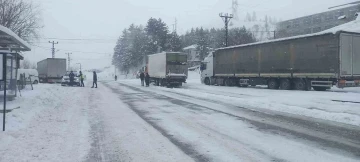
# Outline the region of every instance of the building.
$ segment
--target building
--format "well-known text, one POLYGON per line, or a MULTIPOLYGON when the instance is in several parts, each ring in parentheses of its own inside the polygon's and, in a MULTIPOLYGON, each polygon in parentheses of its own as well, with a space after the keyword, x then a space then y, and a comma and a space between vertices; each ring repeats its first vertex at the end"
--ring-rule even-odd
POLYGON ((183 52, 187 54, 188 60, 188 62, 189 68, 195 66, 200 65, 201 63, 201 61, 199 57, 199 52, 197 50, 197 45, 195 44, 184 48, 183 47, 183 52))
POLYGON ((326 30, 345 23, 355 20, 357 16, 360 11, 360 1, 355 2, 337 7, 325 12, 315 14, 302 17, 284 21, 277 23, 276 38, 280 38, 293 36, 314 33, 326 30))

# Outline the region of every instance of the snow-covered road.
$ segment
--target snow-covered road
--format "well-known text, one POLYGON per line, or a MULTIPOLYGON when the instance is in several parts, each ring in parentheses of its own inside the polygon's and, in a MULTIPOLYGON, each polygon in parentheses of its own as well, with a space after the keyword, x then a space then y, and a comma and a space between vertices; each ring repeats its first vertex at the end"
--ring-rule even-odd
MULTIPOLYGON (((181 88, 170 89, 161 87, 152 87, 146 88, 139 86, 138 81, 128 81, 112 82, 105 83, 108 87, 112 88, 115 93, 119 94, 123 101, 146 121, 153 126, 188 155, 198 161, 292 161, 356 161, 360 155, 360 130, 358 126, 299 115, 276 111, 269 109, 255 109, 251 107, 241 107, 245 105, 236 104, 236 98, 243 98, 248 96, 234 92, 228 96, 225 87, 211 87, 215 90, 210 90, 206 87, 199 86, 191 83, 181 88), (216 94, 216 96, 209 95, 209 93, 216 94)), ((253 93, 254 95, 266 95, 259 93, 253 93)), ((247 91, 256 90, 258 89, 248 89, 247 91)), ((263 89, 263 93, 267 91, 263 89)), ((259 102, 263 102, 259 98, 259 102)))
POLYGON ((360 112, 358 108, 360 104, 344 102, 330 101, 334 100, 359 101, 360 94, 356 88, 351 92, 340 90, 336 90, 332 92, 317 92, 275 91, 259 88, 209 87, 191 81, 182 88, 171 89, 162 87, 141 87, 138 80, 121 80, 117 82, 111 81, 102 81, 97 89, 42 84, 36 85, 34 91, 26 91, 15 102, 22 107, 7 114, 7 132, 0 132, 0 161, 8 162, 29 161, 63 161, 67 162, 88 161, 110 162, 117 161, 229 161, 358 161, 360 157, 360 112))

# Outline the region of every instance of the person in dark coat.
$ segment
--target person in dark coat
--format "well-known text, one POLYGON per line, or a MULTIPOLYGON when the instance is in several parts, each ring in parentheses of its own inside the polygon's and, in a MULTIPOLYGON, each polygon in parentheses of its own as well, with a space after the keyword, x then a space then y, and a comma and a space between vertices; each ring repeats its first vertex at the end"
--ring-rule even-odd
POLYGON ((78 78, 79 77, 81 82, 80 85, 82 87, 84 87, 84 76, 80 70, 79 74, 78 78))
POLYGON ((96 85, 95 89, 96 87, 97 89, 97 75, 95 71, 93 71, 93 86, 90 88, 94 88, 94 85, 96 85))
POLYGON ((147 72, 145 75, 145 82, 147 87, 149 87, 150 81, 150 76, 147 72))
POLYGON ((144 86, 144 82, 145 76, 144 72, 141 72, 140 75, 141 82, 141 86, 144 86))
POLYGON ((115 75, 115 81, 117 81, 117 75, 115 75))
POLYGON ((70 86, 72 86, 76 83, 74 81, 75 79, 75 75, 72 70, 69 74, 70 84, 70 86))

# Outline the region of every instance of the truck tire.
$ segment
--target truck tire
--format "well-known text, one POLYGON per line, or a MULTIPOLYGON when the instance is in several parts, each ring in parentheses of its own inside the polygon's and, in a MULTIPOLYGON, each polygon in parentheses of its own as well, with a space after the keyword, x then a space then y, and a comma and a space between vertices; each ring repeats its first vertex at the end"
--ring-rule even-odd
POLYGON ((316 91, 325 91, 330 88, 327 87, 314 87, 312 88, 316 91))
POLYGON ((295 90, 306 90, 307 84, 306 86, 306 82, 302 79, 298 79, 294 81, 294 86, 295 90))
POLYGON ((159 84, 160 80, 158 79, 156 79, 155 82, 155 86, 159 86, 159 84))
POLYGON ((210 85, 210 79, 209 78, 205 78, 204 82, 206 86, 207 85, 210 85))
POLYGON ((229 79, 225 79, 224 81, 224 85, 230 87, 231 85, 230 81, 231 83, 231 80, 229 79))
POLYGON ((290 90, 291 88, 291 83, 289 79, 281 79, 280 84, 280 89, 285 90, 290 90))
POLYGON ((277 79, 270 79, 268 82, 268 88, 271 89, 279 89, 279 84, 277 79))
POLYGON ((164 83, 166 83, 165 79, 161 79, 160 84, 161 87, 163 87, 167 84, 164 83))

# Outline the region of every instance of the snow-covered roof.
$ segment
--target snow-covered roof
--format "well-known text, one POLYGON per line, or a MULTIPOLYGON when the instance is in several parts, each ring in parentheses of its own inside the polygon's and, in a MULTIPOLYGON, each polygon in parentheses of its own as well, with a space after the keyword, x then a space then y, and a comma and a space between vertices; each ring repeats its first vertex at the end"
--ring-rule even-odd
POLYGON ((183 50, 196 49, 197 47, 197 45, 196 44, 183 48, 183 50))
POLYGON ((295 20, 301 18, 310 16, 319 14, 331 11, 339 10, 344 8, 356 6, 360 5, 359 3, 353 2, 355 3, 351 3, 335 7, 327 8, 321 8, 315 13, 313 13, 311 14, 298 17, 284 20, 285 21, 281 21, 283 22, 295 20))
POLYGON ((29 44, 19 37, 12 31, 9 29, 5 27, 0 25, 0 46, 3 46, 1 48, 11 48, 12 50, 21 51, 30 51, 31 49, 29 44))
POLYGON ((230 49, 240 47, 250 46, 255 45, 267 43, 276 42, 295 39, 308 37, 320 35, 329 34, 335 34, 338 32, 342 32, 340 31, 347 32, 360 33, 360 16, 358 16, 356 20, 343 24, 327 30, 316 33, 309 34, 296 36, 283 38, 279 39, 270 40, 266 41, 258 42, 248 44, 244 44, 240 45, 227 47, 215 49, 217 50, 230 49))

